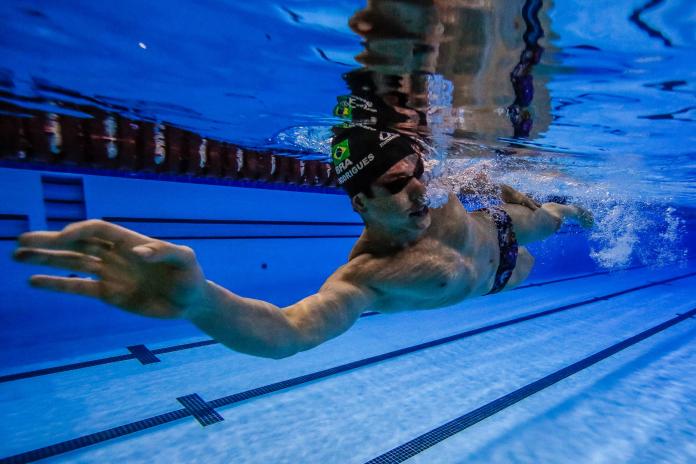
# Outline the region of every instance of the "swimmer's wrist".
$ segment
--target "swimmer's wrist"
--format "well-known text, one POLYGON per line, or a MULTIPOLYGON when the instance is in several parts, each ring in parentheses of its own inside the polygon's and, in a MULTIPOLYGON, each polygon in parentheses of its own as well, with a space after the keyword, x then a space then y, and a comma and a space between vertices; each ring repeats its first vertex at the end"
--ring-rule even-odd
POLYGON ((215 308, 219 305, 221 299, 220 294, 222 287, 207 279, 200 295, 193 303, 182 310, 179 317, 194 323, 208 317, 215 312, 215 308))

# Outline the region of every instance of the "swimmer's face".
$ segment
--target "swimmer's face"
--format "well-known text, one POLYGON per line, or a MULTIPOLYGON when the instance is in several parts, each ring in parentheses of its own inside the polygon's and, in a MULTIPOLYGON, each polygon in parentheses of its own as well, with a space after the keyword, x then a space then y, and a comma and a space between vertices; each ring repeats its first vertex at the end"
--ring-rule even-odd
POLYGON ((362 194, 357 194, 365 211, 355 208, 362 213, 371 221, 380 223, 400 229, 426 229, 430 224, 431 219, 429 210, 425 203, 426 188, 422 180, 424 169, 422 158, 417 154, 412 154, 402 159, 371 184, 372 197, 362 194))

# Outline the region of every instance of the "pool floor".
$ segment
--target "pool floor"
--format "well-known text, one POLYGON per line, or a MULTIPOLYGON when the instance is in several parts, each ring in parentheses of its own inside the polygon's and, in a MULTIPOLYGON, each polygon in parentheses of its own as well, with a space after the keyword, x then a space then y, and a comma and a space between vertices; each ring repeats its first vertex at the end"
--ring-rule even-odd
POLYGON ((25 366, 0 376, 1 425, 0 462, 27 462, 38 460, 78 463, 96 462, 345 463, 388 462, 453 463, 644 462, 687 463, 696 461, 696 299, 696 263, 657 269, 642 267, 610 273, 593 273, 540 282, 445 309, 363 317, 349 332, 315 349, 283 360, 261 359, 235 353, 201 336, 133 345, 117 353, 85 353, 82 358, 25 366))

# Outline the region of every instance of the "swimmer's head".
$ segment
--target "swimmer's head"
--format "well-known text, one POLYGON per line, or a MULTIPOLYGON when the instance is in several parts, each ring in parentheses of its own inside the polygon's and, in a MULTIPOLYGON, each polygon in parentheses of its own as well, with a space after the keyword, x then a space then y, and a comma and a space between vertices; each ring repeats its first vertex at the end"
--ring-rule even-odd
POLYGON ((409 137, 394 132, 379 130, 369 126, 356 126, 337 128, 332 141, 331 159, 333 168, 340 186, 352 197, 361 192, 372 196, 371 185, 394 165, 404 158, 419 151, 417 143, 409 137))
POLYGON ((424 165, 418 144, 409 137, 391 132, 353 127, 335 137, 332 149, 332 159, 339 182, 351 197, 353 207, 363 218, 367 224, 379 224, 384 228, 398 230, 412 229, 421 230, 427 228, 430 223, 429 211, 425 203, 425 186, 422 180, 424 165))

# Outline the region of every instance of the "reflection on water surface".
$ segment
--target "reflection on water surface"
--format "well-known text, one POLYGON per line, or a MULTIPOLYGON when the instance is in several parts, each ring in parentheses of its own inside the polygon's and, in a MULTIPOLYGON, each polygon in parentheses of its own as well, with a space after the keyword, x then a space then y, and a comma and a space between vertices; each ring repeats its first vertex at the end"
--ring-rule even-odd
MULTIPOLYGON (((339 95, 370 101, 380 112, 378 123, 421 136, 430 148, 433 199, 482 173, 538 196, 558 195, 592 206, 603 226, 597 258, 611 263, 604 252, 648 230, 659 230, 655 237, 677 237, 693 203, 695 86, 692 60, 694 3, 686 1, 615 2, 599 5, 578 0, 452 1, 414 2, 400 1, 334 2, 329 6, 296 1, 284 2, 192 4, 179 0, 176 7, 124 0, 118 8, 77 0, 55 3, 36 0, 0 6, 6 25, 0 33, 0 103, 3 113, 24 118, 41 112, 87 118, 96 111, 152 124, 154 135, 162 124, 196 133, 202 140, 221 141, 254 148, 273 149, 307 159, 327 159, 331 127, 342 120, 332 110, 339 95)), ((353 105, 351 118, 371 118, 360 105, 353 105)), ((194 163, 205 165, 207 147, 194 163)), ((200 151, 200 142, 190 152, 200 151)))

